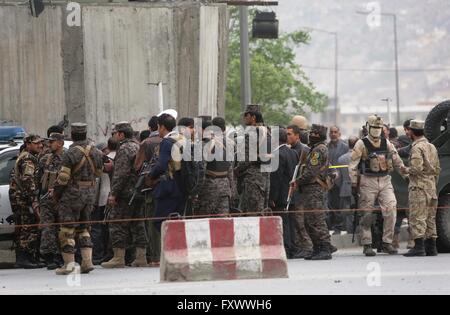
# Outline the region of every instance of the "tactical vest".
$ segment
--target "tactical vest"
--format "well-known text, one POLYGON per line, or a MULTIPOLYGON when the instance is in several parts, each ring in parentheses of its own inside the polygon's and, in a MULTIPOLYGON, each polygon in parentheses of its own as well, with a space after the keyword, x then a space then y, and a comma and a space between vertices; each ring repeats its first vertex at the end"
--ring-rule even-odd
MULTIPOLYGON (((181 170, 182 166, 182 162, 183 152, 182 142, 184 138, 181 134, 176 134, 178 135, 169 136, 167 139, 173 143, 171 155, 171 159, 170 159, 167 172, 162 176, 166 176, 167 178, 174 179, 174 175, 181 170)), ((154 156, 158 158, 160 154, 160 144, 155 149, 154 156)))
POLYGON ((226 153, 227 155, 226 149, 225 138, 223 142, 224 143, 218 142, 216 140, 214 150, 223 150, 223 160, 221 161, 214 160, 210 162, 207 162, 206 167, 206 175, 211 177, 218 178, 223 178, 227 177, 231 166, 230 162, 226 161, 226 153))
POLYGON ((72 170, 72 178, 74 182, 76 182, 80 183, 80 181, 95 181, 96 173, 96 169, 93 161, 90 155, 92 147, 89 145, 85 148, 81 146, 75 146, 76 149, 83 153, 83 157, 82 158, 77 165, 76 164, 72 170), (87 162, 88 164, 88 168, 90 171, 85 172, 88 174, 82 174, 82 170, 83 171, 86 164, 87 162), (82 177, 88 175, 87 179, 82 177))
POLYGON ((359 165, 359 168, 362 175, 373 177, 383 177, 389 175, 393 170, 392 154, 389 151, 387 141, 386 139, 381 139, 381 144, 379 148, 377 148, 372 144, 368 138, 364 138, 363 141, 367 151, 367 157, 363 157, 359 165))
POLYGON ((41 193, 46 193, 49 189, 53 189, 57 178, 58 172, 57 170, 50 170, 49 167, 53 161, 54 155, 52 154, 51 153, 45 164, 45 168, 41 181, 41 193))
MULTIPOLYGON (((38 162, 36 158, 36 157, 27 151, 24 150, 19 156, 16 161, 14 169, 14 175, 16 186, 20 189, 18 190, 22 190, 21 174, 22 175, 24 175, 20 173, 19 166, 21 160, 30 158, 31 159, 32 159, 36 167, 38 162)), ((28 175, 33 175, 34 177, 34 174, 30 174, 28 175)))

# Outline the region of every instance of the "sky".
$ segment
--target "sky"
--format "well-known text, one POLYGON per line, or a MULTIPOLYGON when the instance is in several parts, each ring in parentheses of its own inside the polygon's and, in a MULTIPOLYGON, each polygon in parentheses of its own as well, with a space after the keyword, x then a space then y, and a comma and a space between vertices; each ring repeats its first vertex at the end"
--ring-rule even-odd
MULTIPOLYGON (((384 13, 393 13, 397 15, 400 95, 400 108, 415 106, 429 107, 450 98, 450 0, 382 0, 374 2, 357 0, 280 0, 279 6, 274 9, 277 13, 282 33, 307 27, 315 28, 338 33, 338 49, 339 65, 338 85, 339 105, 345 111, 357 111, 367 107, 375 107, 386 108, 385 103, 380 99, 391 98, 396 106, 394 33, 393 18, 389 16, 365 15, 357 14, 358 10, 374 9, 384 13)), ((311 43, 297 48, 297 59, 319 91, 333 98, 335 82, 335 45, 333 35, 313 30, 311 43)))

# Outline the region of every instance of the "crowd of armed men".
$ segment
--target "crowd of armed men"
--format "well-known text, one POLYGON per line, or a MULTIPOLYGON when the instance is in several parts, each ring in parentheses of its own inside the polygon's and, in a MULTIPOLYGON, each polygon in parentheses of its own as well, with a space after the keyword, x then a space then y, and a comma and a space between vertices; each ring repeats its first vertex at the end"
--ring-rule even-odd
MULTIPOLYGON (((160 238, 162 222, 167 219, 237 215, 250 216, 276 214, 282 217, 286 252, 289 259, 329 260, 337 249, 331 243, 331 233, 360 231, 365 256, 376 256, 376 251, 391 255, 398 254, 398 237, 402 221, 408 216, 412 244, 405 256, 436 256, 436 215, 437 207, 436 182, 440 172, 437 150, 424 136, 424 121, 408 120, 404 126, 406 136, 397 138, 395 129, 389 129, 377 115, 369 117, 359 136, 342 141, 338 126, 328 127, 316 124, 309 127, 305 117, 295 115, 290 125, 279 129, 279 146, 271 149, 271 154, 279 154, 279 167, 271 172, 262 172, 261 159, 249 160, 247 153, 244 160, 236 161, 210 159, 199 162, 187 162, 174 158, 173 149, 182 138, 193 137, 195 132, 194 118, 178 118, 175 111, 169 110, 149 119, 149 129, 137 134, 127 122, 117 123, 107 144, 95 144, 87 138, 87 124, 72 123, 70 138, 73 142, 69 149, 64 149, 64 130, 51 126, 45 140, 36 135, 27 136, 11 176, 10 197, 16 228, 15 244, 17 268, 47 268, 59 275, 71 274, 78 262, 82 273, 90 273, 97 264, 104 268, 145 267, 158 263, 160 255, 160 238), (398 211, 390 174, 396 169, 409 182, 410 211, 398 211), (360 218, 359 224, 351 224, 351 213, 360 218), (409 160, 405 167, 402 157, 409 160)), ((259 105, 249 105, 243 115, 244 125, 256 127, 257 132, 265 131, 268 138, 272 134, 266 126, 259 105)), ((227 124, 223 118, 200 117, 202 132, 212 125, 225 132, 227 124)), ((212 150, 224 150, 235 143, 227 140, 213 141, 213 135, 203 135, 203 143, 214 143, 212 150)))

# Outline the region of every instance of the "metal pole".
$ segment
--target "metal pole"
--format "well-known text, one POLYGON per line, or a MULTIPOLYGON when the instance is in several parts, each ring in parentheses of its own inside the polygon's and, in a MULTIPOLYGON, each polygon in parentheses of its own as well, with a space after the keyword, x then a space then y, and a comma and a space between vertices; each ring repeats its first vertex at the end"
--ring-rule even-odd
POLYGON ((338 76, 339 71, 338 67, 339 57, 338 50, 339 52, 338 39, 338 34, 334 32, 335 40, 335 125, 338 126, 339 124, 339 116, 338 109, 339 111, 338 91, 338 84, 339 74, 338 76))
POLYGON ((249 39, 248 16, 248 7, 244 6, 239 7, 240 17, 240 52, 241 62, 240 66, 241 72, 241 104, 242 112, 244 112, 247 105, 251 104, 251 87, 250 68, 249 45, 249 39))
POLYGON ((399 72, 398 43, 397 22, 397 17, 394 13, 393 15, 394 23, 394 35, 395 55, 395 64, 396 84, 396 91, 397 111, 397 125, 401 125, 400 104, 400 97, 399 76, 399 72))
POLYGON ((380 100, 387 103, 387 120, 388 118, 387 125, 389 125, 390 127, 393 126, 395 125, 392 123, 392 118, 391 103, 392 99, 388 98, 390 97, 380 100))
POLYGON ((158 84, 158 102, 160 111, 161 113, 164 109, 164 103, 163 88, 163 84, 164 83, 160 82, 158 84))

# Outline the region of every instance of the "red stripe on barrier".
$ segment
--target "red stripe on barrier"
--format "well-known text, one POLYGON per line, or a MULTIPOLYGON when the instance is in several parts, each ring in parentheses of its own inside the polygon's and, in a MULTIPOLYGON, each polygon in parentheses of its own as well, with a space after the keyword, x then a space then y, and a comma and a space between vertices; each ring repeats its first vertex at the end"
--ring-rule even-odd
POLYGON ((210 226, 211 248, 213 259, 213 273, 215 278, 222 279, 237 279, 234 245, 234 219, 210 219, 210 226))
POLYGON ((212 248, 229 247, 234 247, 234 219, 210 219, 210 223, 211 245, 212 248))
POLYGON ((185 225, 185 221, 172 221, 170 222, 166 222, 165 235, 164 244, 163 245, 164 251, 170 251, 187 249, 187 245, 185 225))
POLYGON ((281 218, 277 217, 264 217, 260 219, 260 246, 273 246, 282 245, 283 243, 282 235, 281 231, 277 231, 281 226, 281 218))

